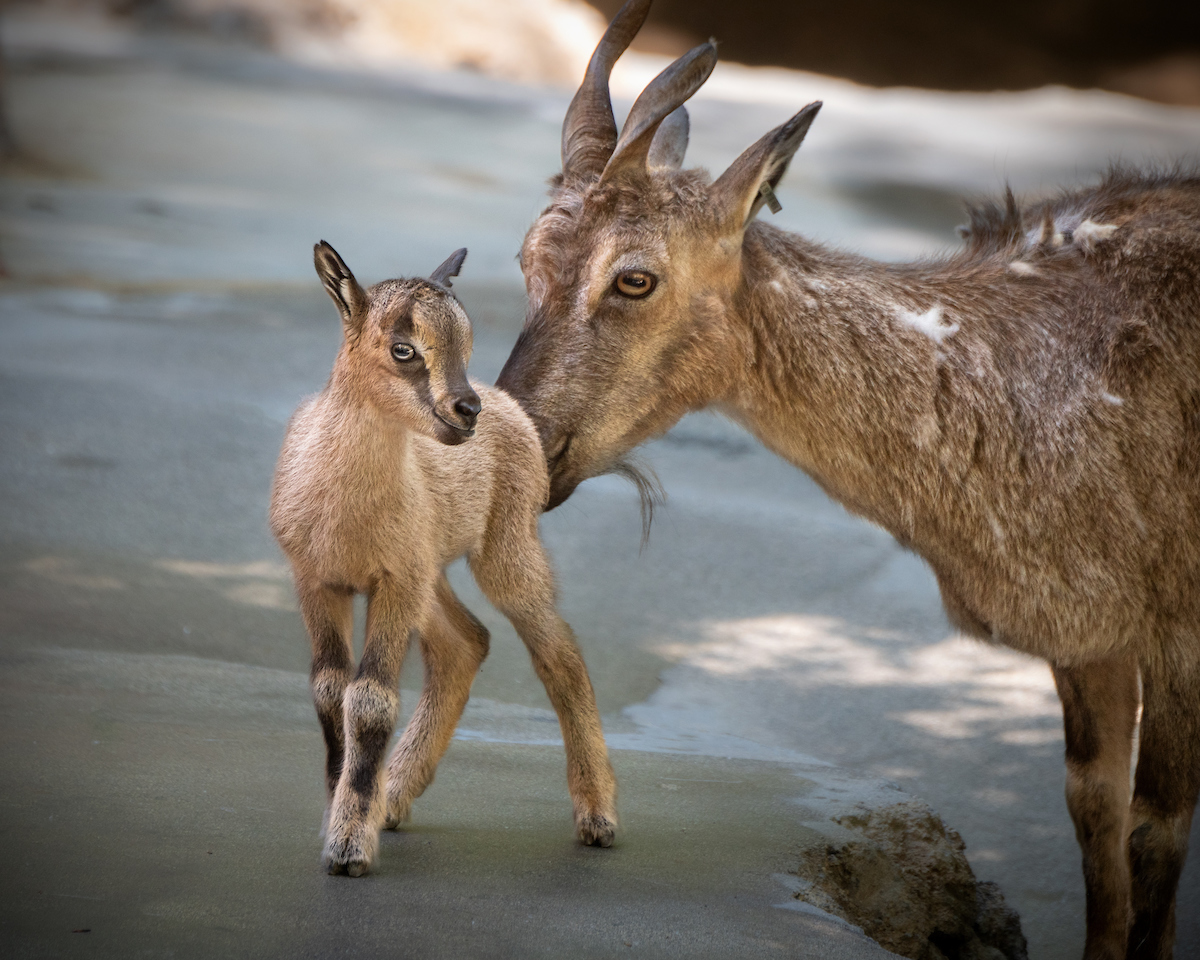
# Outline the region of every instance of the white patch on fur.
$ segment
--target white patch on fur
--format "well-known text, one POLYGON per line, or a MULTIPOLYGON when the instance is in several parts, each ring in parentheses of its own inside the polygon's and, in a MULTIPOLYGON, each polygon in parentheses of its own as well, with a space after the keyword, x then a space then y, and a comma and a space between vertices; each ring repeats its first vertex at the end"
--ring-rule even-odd
POLYGON ((1028 231, 1026 235, 1026 247, 1031 248, 1036 248, 1047 244, 1055 248, 1061 247, 1064 242, 1063 228, 1059 223, 1052 221, 1042 223, 1028 231))
POLYGON ((1102 392, 1101 395, 1105 402, 1114 405, 1119 406, 1123 404, 1123 398, 1120 397, 1107 392, 1102 392))
POLYGON ((1098 243, 1109 238, 1118 229, 1116 224, 1100 224, 1088 219, 1080 223, 1073 233, 1073 241, 1085 250, 1090 250, 1098 243))
POLYGON ((941 305, 935 305, 922 314, 907 310, 901 307, 896 306, 896 315, 901 322, 921 332, 935 342, 940 344, 945 338, 954 334, 960 329, 958 323, 942 324, 942 313, 943 309, 941 305))
POLYGON ((782 293, 784 292, 784 287, 782 283, 778 280, 772 280, 768 283, 770 287, 777 292, 782 293))
POLYGON ((1018 260, 1008 263, 1008 269, 1012 272, 1022 276, 1026 276, 1035 277, 1039 276, 1037 269, 1031 264, 1027 262, 1018 260))
POLYGON ((996 516, 989 510, 987 516, 997 547, 1002 554, 1005 548, 1006 535, 996 516))

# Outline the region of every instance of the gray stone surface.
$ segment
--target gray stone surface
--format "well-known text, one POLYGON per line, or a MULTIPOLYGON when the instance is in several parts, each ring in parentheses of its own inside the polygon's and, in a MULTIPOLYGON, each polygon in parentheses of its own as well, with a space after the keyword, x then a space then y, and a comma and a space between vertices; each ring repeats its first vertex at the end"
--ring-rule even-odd
MULTIPOLYGON (((466 76, 371 77, 304 70, 262 53, 166 36, 141 37, 30 16, 7 23, 12 126, 31 157, 0 184, 0 254, 10 278, 0 290, 0 678, 3 825, 11 862, 0 884, 0 937, 13 955, 492 955, 883 956, 846 925, 797 907, 791 876, 832 819, 859 803, 886 807, 906 790, 927 800, 964 839, 972 868, 1020 911, 1033 958, 1077 957, 1082 941, 1082 879, 1062 792, 1060 713, 1045 665, 951 635, 924 565, 826 499, 806 478, 715 417, 692 417, 645 451, 672 497, 642 551, 634 492, 614 477, 591 481, 542 523, 561 581, 563 611, 581 636, 621 783, 622 838, 611 852, 576 848, 552 713, 516 637, 458 569, 452 579, 495 636, 459 734, 409 830, 385 837, 379 872, 358 884, 318 870, 321 745, 303 685, 308 653, 284 568, 264 523, 267 485, 287 414, 326 377, 340 331, 308 263, 312 241, 330 239, 364 280, 426 271, 461 244, 472 250, 458 289, 477 326, 476 376, 494 378, 518 330, 523 300, 513 256, 555 166, 564 92, 524 90, 466 76)), ((1200 144, 1198 113, 1055 91, 989 100, 834 87, 821 118, 781 191, 784 224, 885 257, 952 243, 953 193, 1013 174, 1024 187, 1088 175, 1113 156, 1171 155, 1200 144)), ((734 78, 694 108, 693 157, 716 168, 793 109, 769 83, 747 100, 734 78)), ((1200 956, 1200 873, 1193 859, 1181 888, 1179 957, 1200 956)), ((420 665, 406 667, 403 700, 410 707, 420 665)))

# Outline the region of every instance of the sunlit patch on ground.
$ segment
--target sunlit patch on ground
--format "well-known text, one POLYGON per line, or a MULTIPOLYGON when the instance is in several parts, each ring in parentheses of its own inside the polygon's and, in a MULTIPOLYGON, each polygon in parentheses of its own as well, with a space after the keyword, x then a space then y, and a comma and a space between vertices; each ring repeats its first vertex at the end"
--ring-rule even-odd
POLYGON ((176 560, 158 561, 157 567, 188 577, 213 582, 226 598, 237 603, 270 609, 289 611, 298 609, 294 597, 291 574, 285 564, 264 561, 236 564, 176 560))
POLYGON ((894 719, 937 737, 951 739, 971 738, 1002 724, 1006 729, 999 735, 1008 744, 1040 744, 1059 742, 1061 711, 1046 664, 1020 654, 955 635, 924 645, 885 631, 853 631, 836 618, 792 615, 706 624, 703 631, 710 639, 696 646, 664 645, 663 655, 719 677, 769 674, 801 690, 830 686, 928 689, 954 693, 955 704, 934 709, 905 710, 891 715, 894 719))

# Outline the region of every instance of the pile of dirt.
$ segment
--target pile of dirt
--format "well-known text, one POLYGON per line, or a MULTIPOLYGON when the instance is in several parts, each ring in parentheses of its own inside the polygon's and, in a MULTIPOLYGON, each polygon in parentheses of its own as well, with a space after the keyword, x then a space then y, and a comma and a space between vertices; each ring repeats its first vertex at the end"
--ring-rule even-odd
POLYGON ((964 840, 922 801, 910 800, 878 808, 862 807, 833 819, 842 830, 803 852, 795 874, 799 879, 794 897, 859 927, 886 949, 914 960, 1027 960, 1027 950, 1018 915, 1005 902, 998 885, 978 882, 966 858, 964 840))

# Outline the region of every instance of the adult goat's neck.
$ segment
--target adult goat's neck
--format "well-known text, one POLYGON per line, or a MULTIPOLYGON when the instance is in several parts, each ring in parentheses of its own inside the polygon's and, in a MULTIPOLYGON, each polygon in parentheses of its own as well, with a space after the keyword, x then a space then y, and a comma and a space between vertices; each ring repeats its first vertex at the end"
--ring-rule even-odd
POLYGON ((939 364, 960 328, 951 280, 932 267, 894 266, 839 253, 762 224, 747 230, 743 250, 743 284, 728 316, 745 349, 745 372, 721 406, 774 451, 806 471, 836 499, 892 531, 905 544, 923 540, 922 527, 936 522, 931 508, 944 461, 962 454, 949 449, 964 439, 944 431, 937 407, 939 364))

